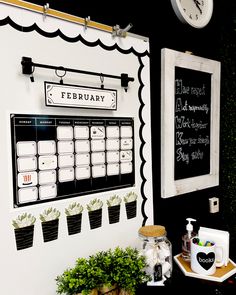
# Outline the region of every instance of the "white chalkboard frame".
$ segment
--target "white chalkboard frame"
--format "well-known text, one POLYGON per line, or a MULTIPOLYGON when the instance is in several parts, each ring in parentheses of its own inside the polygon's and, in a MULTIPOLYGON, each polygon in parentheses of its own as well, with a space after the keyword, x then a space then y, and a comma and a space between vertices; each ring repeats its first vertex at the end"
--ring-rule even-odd
POLYGON ((220 74, 221 66, 220 62, 186 53, 179 52, 171 49, 163 48, 161 54, 161 66, 162 70, 161 75, 161 198, 167 198, 219 185, 219 141, 220 107, 220 74), (210 173, 208 174, 176 180, 174 178, 175 150, 174 152, 175 129, 175 67, 180 67, 199 71, 209 73, 211 74, 211 115, 210 122, 210 173))

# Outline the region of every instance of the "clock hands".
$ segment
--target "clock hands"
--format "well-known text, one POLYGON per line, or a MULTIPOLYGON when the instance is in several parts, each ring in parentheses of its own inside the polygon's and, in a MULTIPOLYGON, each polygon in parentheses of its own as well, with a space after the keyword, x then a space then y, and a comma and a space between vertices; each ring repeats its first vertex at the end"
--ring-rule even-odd
POLYGON ((200 6, 201 5, 199 1, 197 0, 193 0, 197 8, 199 9, 200 13, 201 14, 202 14, 202 10, 200 6))

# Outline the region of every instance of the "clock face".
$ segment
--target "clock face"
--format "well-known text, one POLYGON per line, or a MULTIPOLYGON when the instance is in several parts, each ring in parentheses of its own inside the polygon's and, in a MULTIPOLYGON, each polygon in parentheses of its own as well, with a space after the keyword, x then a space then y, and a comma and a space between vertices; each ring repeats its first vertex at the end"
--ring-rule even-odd
POLYGON ((194 27, 199 28, 201 28, 207 25, 211 18, 213 9, 213 0, 171 0, 172 5, 177 15, 181 21, 189 24, 194 27))

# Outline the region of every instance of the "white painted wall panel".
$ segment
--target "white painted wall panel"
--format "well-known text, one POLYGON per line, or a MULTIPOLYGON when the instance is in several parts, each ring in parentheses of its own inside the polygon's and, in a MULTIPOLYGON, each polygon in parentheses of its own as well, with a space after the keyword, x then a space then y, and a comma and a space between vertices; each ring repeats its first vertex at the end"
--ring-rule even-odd
MULTIPOLYGON (((0 230, 2 239, 0 245, 0 257, 2 269, 1 276, 1 287, 5 295, 56 295, 56 285, 55 278, 67 268, 74 265, 76 259, 80 256, 87 256, 97 251, 117 246, 125 247, 129 245, 134 246, 138 245, 138 230, 144 221, 148 224, 153 224, 153 207, 151 161, 150 95, 149 56, 144 53, 149 50, 149 43, 132 36, 124 38, 113 38, 111 34, 90 28, 86 30, 80 25, 46 16, 44 20, 43 15, 0 3, 0 30, 1 48, 0 63, 2 67, 1 86, 0 131, 1 136, 0 153, 0 171, 1 179, 0 194, 5 197, 1 199, 0 212, 0 230), (10 118, 12 114, 70 116, 88 116, 118 118, 134 118, 134 130, 123 126, 120 131, 111 128, 105 131, 109 137, 117 141, 118 150, 120 146, 120 135, 125 138, 133 138, 133 154, 130 160, 135 162, 135 186, 93 193, 57 200, 57 193, 54 181, 58 182, 58 176, 56 159, 57 155, 40 155, 39 168, 43 168, 42 157, 53 158, 55 165, 48 164, 47 170, 42 170, 38 173, 39 183, 34 187, 34 191, 23 191, 20 202, 30 201, 34 202, 40 188, 41 198, 48 202, 15 207, 13 199, 14 191, 14 181, 17 182, 17 178, 12 169, 12 142, 10 118), (117 89, 117 111, 107 110, 66 108, 58 107, 45 107, 44 81, 60 82, 54 71, 41 68, 35 68, 34 75, 35 82, 31 83, 29 76, 22 74, 21 60, 23 56, 32 57, 34 62, 68 67, 117 75, 127 72, 130 77, 134 77, 135 81, 130 82, 127 93, 120 87, 120 81, 107 78, 104 81, 105 88, 117 89), (138 195, 137 204, 137 216, 133 219, 127 220, 124 203, 122 201, 120 223, 109 225, 106 200, 114 194, 118 194, 122 199, 129 191, 133 191, 138 195), (26 212, 35 216, 34 236, 33 247, 17 251, 12 220, 26 212), (53 207, 60 211, 58 239, 47 243, 43 241, 41 224, 39 216, 48 207, 53 207), (83 217, 83 227, 80 234, 68 236, 66 220, 64 213, 70 202, 79 202, 84 206, 83 217), (93 198, 99 198, 104 202, 101 227, 91 231, 86 206, 93 198), (47 34, 59 30, 69 39, 81 35, 86 41, 91 42, 99 40, 108 48, 116 44, 118 49, 108 50, 102 46, 88 46, 81 41, 69 42, 58 36, 48 38, 47 34), (27 27, 36 23, 42 31, 48 33, 41 34, 35 31, 24 32, 2 22, 8 15, 16 25, 27 27), (142 129, 142 138, 140 138, 141 120, 146 122, 142 129), (139 96, 141 78, 144 85, 141 90, 141 98, 139 96), (143 193, 147 199, 142 210, 143 193), (119 49, 130 51, 124 55, 119 49), (146 162, 142 166, 142 156, 146 162), (141 99, 144 104, 141 110, 141 99), (144 176, 146 180, 143 185, 144 176)), ((89 181, 93 174, 98 178, 107 173, 115 177, 122 172, 121 178, 132 170, 132 161, 121 163, 110 163, 107 169, 103 165, 76 167, 73 178, 89 181)), ((71 137, 75 136, 75 140, 84 139, 88 140, 88 129, 70 131, 66 129, 59 132, 59 141, 56 147, 56 153, 76 153, 71 137)), ((83 85, 93 87, 100 87, 100 81, 99 77, 67 73, 63 79, 66 84, 83 85)), ((93 151, 106 152, 106 148, 117 150, 111 143, 110 147, 105 147, 105 139, 93 139, 92 146, 93 151)), ((38 164, 36 160, 33 168, 26 165, 30 171, 38 169, 38 164)), ((72 178, 65 173, 60 175, 63 180, 72 178)), ((34 147, 29 156, 34 157, 35 152, 34 147)), ((24 148, 20 150, 20 155, 26 153, 24 148)), ((13 145, 13 153, 17 148, 13 145)), ((87 153, 92 151, 85 149, 87 153)))

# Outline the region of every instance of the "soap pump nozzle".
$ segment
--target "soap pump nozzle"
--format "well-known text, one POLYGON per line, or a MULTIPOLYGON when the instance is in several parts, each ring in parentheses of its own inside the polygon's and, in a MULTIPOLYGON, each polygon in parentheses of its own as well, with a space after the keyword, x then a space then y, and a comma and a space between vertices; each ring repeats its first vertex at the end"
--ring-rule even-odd
POLYGON ((188 238, 190 239, 191 238, 191 234, 193 230, 193 226, 191 222, 197 221, 195 219, 191 218, 187 218, 185 219, 189 222, 188 223, 186 227, 186 229, 188 233, 188 238))

